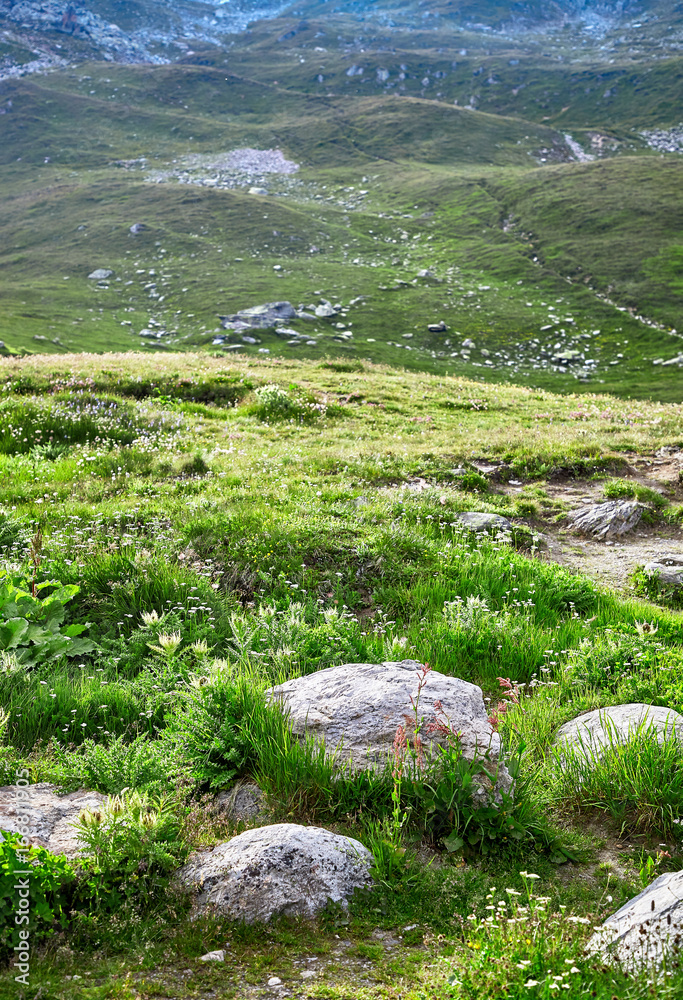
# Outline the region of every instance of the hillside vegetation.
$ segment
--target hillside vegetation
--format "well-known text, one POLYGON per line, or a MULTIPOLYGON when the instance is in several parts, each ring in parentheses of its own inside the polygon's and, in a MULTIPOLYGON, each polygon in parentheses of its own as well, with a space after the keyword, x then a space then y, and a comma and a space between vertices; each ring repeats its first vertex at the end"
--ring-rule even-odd
MULTIPOLYGON (((521 996, 527 980, 568 982, 568 996, 676 996, 678 972, 664 983, 624 974, 582 954, 588 930, 657 872, 680 864, 680 747, 648 743, 636 785, 625 757, 608 780, 560 769, 550 748, 558 725, 588 709, 635 700, 682 710, 680 613, 598 585, 547 560, 541 530, 563 521, 569 508, 551 490, 557 480, 602 482, 609 497, 632 461, 681 446, 680 405, 624 402, 604 396, 567 396, 352 362, 121 354, 8 360, 3 363, 0 503, 5 603, 15 586, 63 602, 64 616, 53 635, 78 635, 61 647, 5 642, 0 697, 4 709, 3 782, 26 765, 35 780, 123 795, 126 809, 142 809, 133 792, 161 802, 154 841, 88 840, 97 862, 57 873, 45 897, 60 930, 41 919, 41 961, 32 968, 32 990, 47 998, 189 996, 215 989, 222 996, 265 996, 268 977, 280 977, 295 996, 479 997, 483 976, 491 995, 521 996), (408 781, 399 794, 410 818, 392 827, 391 776, 334 777, 321 758, 288 743, 277 711, 264 706, 263 690, 275 682, 343 662, 379 662, 407 657, 482 686, 519 777, 512 812, 478 810, 463 796, 455 813, 419 799, 408 781), (374 851, 378 887, 344 913, 333 909, 318 927, 284 921, 262 932, 220 919, 190 920, 186 901, 169 890, 170 873, 192 848, 213 843, 245 828, 215 811, 212 795, 246 778, 260 782, 275 819, 323 826, 354 835, 374 851), (502 887, 542 897, 530 935, 519 936, 503 916, 493 935, 481 919, 502 887), (513 525, 505 537, 468 534, 458 516, 469 510, 503 514, 513 525), (228 939, 228 957, 220 967, 197 959, 228 939), (303 983, 297 969, 313 953, 319 976, 303 983), (380 942, 400 933, 397 951, 380 942)), ((639 493, 655 522, 673 525, 681 513, 673 494, 639 493)), ((7 972, 0 987, 8 997, 15 986, 7 972)))

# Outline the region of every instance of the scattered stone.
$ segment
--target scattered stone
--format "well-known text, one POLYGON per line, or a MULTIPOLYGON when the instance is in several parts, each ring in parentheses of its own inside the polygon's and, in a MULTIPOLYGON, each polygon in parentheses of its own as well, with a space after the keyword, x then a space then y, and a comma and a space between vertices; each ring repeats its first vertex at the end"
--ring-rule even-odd
POLYGON ((431 333, 447 332, 448 328, 444 321, 439 322, 434 324, 428 324, 427 330, 431 333))
POLYGON ((260 343, 262 342, 259 339, 248 336, 242 336, 241 340, 243 343, 253 345, 260 343))
POLYGON ((656 577, 658 583, 664 586, 683 587, 683 555, 675 554, 666 554, 648 563, 644 567, 644 573, 650 577, 656 577))
POLYGON ((391 949, 397 947, 400 943, 400 939, 395 937, 390 931, 382 930, 381 928, 377 928, 372 931, 370 936, 373 941, 376 941, 382 944, 384 948, 391 949))
POLYGON ((266 188, 254 186, 255 187, 250 187, 248 192, 250 195, 267 196, 269 192, 266 188))
POLYGON ((468 529, 478 533, 487 532, 485 533, 511 532, 513 527, 512 523, 506 518, 500 515, 481 512, 461 512, 456 515, 458 520, 468 529))
POLYGON ((235 822, 252 820, 264 814, 264 796, 262 790, 255 784, 240 784, 227 791, 219 793, 215 799, 215 806, 229 818, 235 822))
POLYGON ((302 979, 306 979, 315 978, 316 974, 315 970, 305 970, 300 973, 302 979))
POLYGON ((315 307, 315 316, 319 318, 330 318, 336 315, 336 309, 329 303, 323 303, 315 307))
POLYGON ((276 987, 282 985, 282 980, 278 977, 271 977, 268 981, 268 987, 276 987))
POLYGON ((73 858, 80 852, 80 845, 73 826, 82 810, 96 810, 106 802, 106 796, 94 791, 81 790, 64 795, 58 795, 54 785, 47 783, 39 783, 21 788, 9 786, 0 788, 0 830, 11 832, 21 832, 28 816, 29 839, 32 844, 46 848, 53 853, 73 858))
POLYGON ((331 901, 345 906, 355 890, 372 884, 370 872, 374 862, 370 852, 355 839, 334 834, 324 829, 285 823, 250 830, 210 850, 195 854, 178 873, 180 883, 196 890, 195 909, 201 912, 214 912, 248 923, 267 922, 275 915, 314 917, 331 901))
POLYGON ((206 962, 224 962, 226 953, 224 949, 221 949, 208 952, 199 958, 199 961, 206 962))
POLYGON ((658 968, 666 960, 669 965, 680 953, 683 936, 683 871, 665 873, 653 881, 646 889, 623 906, 605 921, 589 940, 587 946, 588 954, 600 954, 606 959, 616 959, 627 969, 636 970, 645 966, 658 968))
POLYGON ((417 278, 428 281, 439 285, 442 281, 432 270, 428 269, 423 269, 418 272, 417 278))
MULTIPOLYGON (((334 755, 341 766, 362 769, 382 768, 392 754, 398 726, 410 729, 413 723, 406 723, 406 715, 411 713, 411 698, 417 694, 419 661, 408 660, 375 664, 352 663, 328 668, 286 682, 267 691, 267 699, 280 703, 287 716, 292 732, 301 739, 313 736, 324 742, 327 754, 334 755)), ((420 715, 424 716, 419 732, 427 754, 435 750, 435 744, 447 745, 447 738, 439 731, 429 731, 435 703, 441 702, 441 716, 460 737, 463 754, 469 759, 488 753, 494 770, 500 756, 500 737, 490 728, 481 689, 474 684, 433 671, 428 672, 420 704, 420 715)), ((508 790, 513 782, 503 763, 498 766, 497 787, 508 790)), ((482 786, 480 797, 487 798, 482 786)))
POLYGON ((143 232, 147 229, 147 226, 141 223, 136 223, 130 226, 129 231, 133 235, 137 235, 143 232))
POLYGON ((558 364, 564 364, 578 362, 583 360, 583 355, 580 351, 572 350, 567 350, 565 351, 559 352, 553 355, 552 362, 558 364))
POLYGON ((91 272, 87 277, 91 280, 97 280, 99 281, 104 280, 110 277, 114 274, 113 270, 104 268, 98 268, 91 272))
POLYGON ((475 349, 476 345, 474 341, 467 337, 462 343, 462 348, 467 350, 471 350, 475 349))
POLYGON ((613 500, 584 507, 569 514, 568 518, 573 524, 576 529, 585 534, 589 534, 600 539, 605 539, 623 535, 631 530, 639 523, 644 509, 642 505, 633 501, 613 500))
POLYGON ((579 716, 565 724, 558 731, 554 745, 561 747, 568 747, 583 754, 588 761, 599 755, 601 750, 612 742, 620 744, 627 742, 629 738, 638 731, 652 729, 656 732, 658 741, 663 742, 665 738, 679 734, 683 743, 683 716, 671 709, 639 703, 633 703, 598 709, 579 716))
POLYGON ((275 331, 276 335, 281 338, 285 339, 298 338, 301 336, 297 331, 291 328, 282 326, 278 326, 275 331))
POLYGON ((246 174, 256 175, 264 173, 270 173, 286 175, 296 173, 300 165, 286 159, 281 150, 277 149, 261 150, 247 147, 233 150, 226 155, 222 155, 219 159, 212 158, 212 165, 219 168, 233 169, 246 174))

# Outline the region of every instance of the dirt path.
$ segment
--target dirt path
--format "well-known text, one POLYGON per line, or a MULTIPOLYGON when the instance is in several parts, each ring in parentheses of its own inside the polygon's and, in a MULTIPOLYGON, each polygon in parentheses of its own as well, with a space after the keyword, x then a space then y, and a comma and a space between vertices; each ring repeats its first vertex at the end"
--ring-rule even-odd
MULTIPOLYGON (((630 590, 630 576, 636 568, 667 554, 683 554, 683 525, 661 520, 653 526, 642 523, 633 531, 613 541, 601 541, 582 535, 566 524, 558 525, 545 523, 540 526, 548 541, 547 558, 585 574, 598 581, 622 590, 630 590)), ((620 474, 620 478, 662 493, 671 504, 683 503, 683 451, 646 458, 632 456, 627 469, 620 474)), ((603 491, 604 481, 597 481, 563 478, 549 481, 546 488, 550 498, 565 505, 568 512, 587 504, 599 503, 605 500, 603 491)), ((522 493, 522 487, 503 486, 507 494, 522 493)))

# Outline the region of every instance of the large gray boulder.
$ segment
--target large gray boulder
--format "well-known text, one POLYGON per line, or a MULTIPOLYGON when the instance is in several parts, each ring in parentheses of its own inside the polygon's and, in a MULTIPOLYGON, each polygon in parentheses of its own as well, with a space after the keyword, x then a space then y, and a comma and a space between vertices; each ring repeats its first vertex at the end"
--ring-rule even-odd
POLYGON ((676 735, 683 741, 683 716, 671 709, 639 703, 632 703, 597 709, 577 717, 564 725, 558 731, 554 744, 559 748, 567 747, 579 752, 588 759, 600 756, 600 751, 611 743, 624 743, 638 731, 651 729, 655 731, 659 742, 676 735))
MULTIPOLYGON (((415 728, 414 714, 410 699, 417 697, 418 673, 424 666, 414 659, 376 664, 353 663, 328 668, 286 682, 267 691, 268 700, 279 702, 286 713, 293 733, 302 739, 310 735, 323 742, 328 754, 335 755, 341 765, 347 764, 356 769, 381 768, 392 755, 398 727, 402 726, 412 742, 415 728)), ((446 746, 448 738, 442 729, 430 728, 438 715, 459 737, 464 756, 470 760, 488 753, 490 758, 489 771, 496 776, 496 788, 504 790, 511 789, 512 779, 499 757, 501 752, 500 738, 489 723, 481 690, 477 685, 433 671, 428 672, 418 705, 418 731, 428 757, 435 753, 436 745, 446 746)), ((481 795, 486 798, 484 787, 480 786, 481 795)))
POLYGON ((224 328, 239 331, 246 329, 265 329, 274 327, 280 324, 294 319, 297 315, 296 311, 290 302, 280 301, 259 305, 238 311, 236 314, 219 317, 224 328))
POLYGON ((670 962, 680 953, 683 942, 683 872, 679 871, 661 875, 642 892, 628 902, 604 922, 588 941, 587 949, 590 954, 598 954, 607 959, 615 959, 628 969, 636 970, 645 966, 657 968, 666 960, 670 962))
POLYGON ((65 795, 58 794, 54 786, 47 783, 38 783, 21 788, 13 786, 0 787, 0 830, 27 835, 32 845, 44 847, 53 853, 73 858, 79 853, 80 846, 74 826, 82 810, 95 811, 106 802, 106 796, 94 791, 81 790, 65 795))
POLYGON ((591 535, 599 539, 604 540, 621 536, 632 530, 639 523, 644 509, 642 505, 634 501, 611 500, 606 502, 586 506, 569 514, 568 518, 575 528, 584 534, 591 535))
POLYGON ((673 553, 660 556, 656 559, 648 563, 644 567, 644 573, 650 577, 654 577, 660 585, 668 587, 683 587, 683 555, 673 553))
POLYGON ((346 906, 349 898, 356 889, 371 886, 372 855, 362 844, 351 838, 334 834, 324 829, 290 824, 277 824, 250 830, 210 850, 194 855, 178 873, 179 883, 195 891, 195 910, 200 912, 212 911, 248 923, 267 922, 274 916, 301 916, 312 918, 331 901, 346 906))

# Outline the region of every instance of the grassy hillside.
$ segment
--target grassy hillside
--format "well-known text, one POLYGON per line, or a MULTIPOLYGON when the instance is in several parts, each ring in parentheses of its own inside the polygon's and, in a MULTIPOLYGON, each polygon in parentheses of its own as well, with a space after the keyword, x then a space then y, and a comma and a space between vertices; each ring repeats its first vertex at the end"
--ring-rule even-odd
POLYGON ((573 162, 563 133, 531 123, 391 94, 353 99, 310 95, 233 76, 216 67, 177 66, 98 68, 3 84, 7 102, 3 176, 6 199, 2 222, 3 305, 0 334, 10 350, 163 350, 212 345, 220 315, 279 298, 312 307, 324 297, 350 310, 334 320, 299 327, 317 343, 293 348, 267 330, 249 350, 285 357, 351 355, 415 369, 513 381, 571 391, 582 380, 603 391, 680 400, 678 371, 651 363, 677 354, 677 341, 667 330, 676 323, 681 300, 676 267, 669 262, 668 247, 675 247, 680 185, 676 160, 632 156, 587 165, 573 162), (243 147, 278 149, 300 167, 294 175, 253 178, 220 167, 223 154, 243 147), (111 281, 98 284, 86 277, 97 266, 114 271, 111 281), (137 337, 151 325, 168 333, 162 340, 137 337), (574 350, 577 360, 566 366, 553 357, 574 350), (444 320, 447 331, 430 335, 426 326, 444 320), (252 184, 265 185, 267 196, 249 194, 252 184), (628 306, 661 329, 629 315, 628 306), (137 222, 146 228, 135 237, 128 230, 137 222), (564 211, 577 198, 580 211, 564 211))
MULTIPOLYGON (((3 582, 62 595, 65 628, 82 625, 90 647, 73 659, 47 654, 39 644, 2 651, 0 776, 27 765, 34 779, 122 794, 125 816, 136 791, 164 804, 144 844, 110 843, 101 820, 96 861, 56 869, 42 856, 39 870, 53 873, 47 903, 64 914, 63 928, 51 936, 49 910, 36 927, 30 989, 50 998, 190 996, 266 996, 275 975, 293 996, 461 1000, 530 989, 525 983, 567 982, 569 997, 676 997, 679 971, 663 983, 625 974, 583 954, 589 930, 656 875, 680 865, 680 746, 636 742, 606 779, 560 768, 549 748, 558 726, 583 710, 629 701, 648 701, 682 710, 680 613, 600 586, 539 556, 539 530, 564 520, 568 506, 549 489, 556 480, 602 481, 606 493, 635 457, 682 446, 680 405, 632 404, 604 396, 565 396, 356 363, 120 353, 3 361, 0 492, 3 582), (335 777, 317 758, 288 744, 280 716, 264 706, 263 689, 275 681, 343 662, 378 662, 407 656, 482 686, 520 778, 515 801, 483 813, 461 796, 457 814, 421 803, 409 781, 397 793, 410 816, 391 833, 391 777, 335 777), (191 849, 224 840, 245 827, 222 818, 212 804, 214 793, 252 778, 268 793, 269 819, 320 825, 357 837, 375 852, 377 888, 343 911, 332 908, 317 925, 283 919, 263 930, 218 919, 191 920, 187 900, 170 889, 170 874, 191 849), (516 904, 491 927, 484 922, 491 904, 501 909, 501 888, 535 896, 531 935, 515 932, 516 904), (504 514, 514 526, 505 537, 469 536, 457 516, 468 509, 504 514), (449 854, 442 838, 466 830, 469 844, 449 854), (200 956, 228 941, 225 963, 201 963, 200 956), (639 753, 638 786, 628 767, 639 753), (55 582, 75 586, 66 601, 55 582), (509 703, 499 678, 518 692, 509 703), (315 957, 315 977, 301 979, 315 957)), ((680 518, 681 487, 674 483, 665 495, 641 493, 651 520, 666 528, 680 518)), ((0 971, 0 995, 17 995, 12 970, 0 971)))

